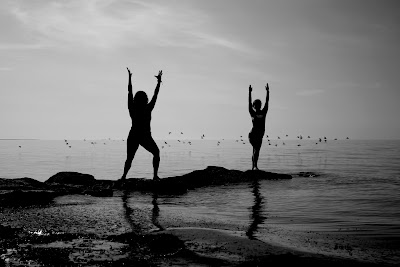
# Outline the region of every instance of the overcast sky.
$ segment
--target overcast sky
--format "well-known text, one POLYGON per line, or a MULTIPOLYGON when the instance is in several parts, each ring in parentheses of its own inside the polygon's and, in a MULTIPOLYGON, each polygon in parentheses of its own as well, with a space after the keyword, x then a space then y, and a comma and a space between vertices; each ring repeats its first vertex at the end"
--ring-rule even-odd
POLYGON ((251 128, 251 120, 248 111, 248 85, 253 85, 253 99, 258 98, 265 102, 265 83, 270 84, 270 106, 266 122, 266 133, 273 137, 287 134, 295 139, 299 134, 315 137, 366 139, 400 138, 400 74, 400 1, 337 1, 309 0, 279 1, 145 1, 121 0, 20 1, 2 0, 0 4, 0 138, 80 139, 103 138, 126 138, 131 125, 127 105, 127 66, 133 73, 133 90, 143 90, 151 97, 154 91, 158 71, 163 70, 163 81, 157 103, 152 116, 152 131, 155 138, 162 139, 168 136, 168 132, 184 132, 186 138, 199 138, 203 133, 210 138, 235 138, 241 135, 247 135, 251 128))

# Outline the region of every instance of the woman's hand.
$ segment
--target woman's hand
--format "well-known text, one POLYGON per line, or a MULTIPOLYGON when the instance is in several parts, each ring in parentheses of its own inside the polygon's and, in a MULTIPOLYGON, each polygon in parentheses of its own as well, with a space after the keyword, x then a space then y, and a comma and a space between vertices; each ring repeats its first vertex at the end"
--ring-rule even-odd
POLYGON ((132 74, 130 70, 128 69, 130 68, 127 68, 130 79, 131 78, 132 74))
POLYGON ((252 87, 253 86, 249 85, 249 92, 252 92, 252 87))
POLYGON ((265 87, 266 91, 269 91, 269 86, 267 82, 267 85, 265 87))
POLYGON ((162 71, 161 69, 158 74, 158 75, 155 76, 157 79, 159 83, 161 83, 162 71))

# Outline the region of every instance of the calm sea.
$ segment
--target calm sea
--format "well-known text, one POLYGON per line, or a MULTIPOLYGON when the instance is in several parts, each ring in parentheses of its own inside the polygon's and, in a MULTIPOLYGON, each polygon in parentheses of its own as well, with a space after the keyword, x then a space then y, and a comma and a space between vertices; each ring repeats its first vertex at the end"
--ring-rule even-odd
MULTIPOLYGON (((241 232, 249 237, 312 251, 351 257, 385 263, 400 263, 400 229, 400 140, 330 140, 323 142, 304 138, 303 140, 271 140, 271 145, 264 139, 259 161, 259 168, 268 171, 293 174, 293 179, 282 181, 277 180, 197 189, 179 197, 157 197, 160 221, 169 222, 168 227, 200 227, 221 228, 241 232), (319 175, 315 177, 299 177, 298 172, 313 172, 319 175)), ((43 182, 59 171, 75 171, 94 175, 96 179, 117 179, 121 176, 126 153, 126 142, 119 140, 67 140, 33 140, 0 140, 0 178, 30 177, 43 182)), ((251 167, 251 148, 247 141, 225 140, 190 140, 158 140, 161 153, 160 178, 179 175, 212 165, 231 169, 246 170, 251 167)), ((140 147, 127 177, 152 178, 152 155, 140 147)), ((133 205, 151 208, 153 195, 137 194, 129 198, 133 205)))

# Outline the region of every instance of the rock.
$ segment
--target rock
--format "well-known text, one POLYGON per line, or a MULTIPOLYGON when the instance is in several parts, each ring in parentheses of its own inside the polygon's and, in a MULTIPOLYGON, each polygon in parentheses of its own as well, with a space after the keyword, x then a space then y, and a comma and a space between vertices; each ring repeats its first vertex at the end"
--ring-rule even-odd
POLYGON ((6 226, 0 225, 0 239, 5 239, 17 237, 17 236, 22 230, 22 228, 14 228, 10 226, 6 226))
POLYGON ((0 206, 21 206, 43 204, 51 203, 52 199, 57 196, 72 194, 85 194, 97 197, 109 197, 113 196, 113 189, 120 187, 124 189, 147 192, 153 192, 161 194, 172 195, 183 194, 193 189, 208 186, 215 186, 234 183, 250 182, 257 180, 282 179, 292 179, 291 175, 274 173, 259 170, 255 171, 249 171, 229 170, 222 167, 210 166, 203 170, 196 170, 183 175, 164 178, 156 182, 151 179, 136 178, 127 179, 124 186, 114 186, 115 181, 107 180, 96 180, 92 175, 75 172, 60 172, 54 175, 43 183, 30 178, 6 179, 0 178, 0 206))
POLYGON ((28 190, 30 191, 22 190, 15 190, 11 191, 4 192, 0 194, 0 206, 12 206, 16 207, 20 206, 43 205, 51 203, 52 201, 58 194, 55 192, 47 190, 28 190))
POLYGON ((46 189, 50 188, 44 183, 38 181, 34 179, 25 177, 26 178, 16 178, 14 179, 0 178, 0 190, 12 190, 17 189, 21 190, 38 189, 46 189))
POLYGON ((92 185, 96 183, 96 181, 93 175, 80 173, 78 172, 60 172, 50 177, 45 183, 48 184, 56 183, 60 184, 77 185, 92 185))
POLYGON ((163 257, 175 255, 176 254, 185 248, 184 242, 177 237, 170 234, 160 233, 158 234, 151 234, 144 237, 146 243, 151 251, 151 252, 163 257))
POLYGON ((256 179, 263 180, 268 180, 287 179, 292 179, 292 176, 288 174, 283 174, 268 172, 260 170, 248 170, 243 173, 242 180, 245 180, 252 181, 256 179))
POLYGON ((164 178, 157 182, 150 179, 127 179, 123 188, 140 191, 154 191, 163 194, 182 194, 187 192, 188 190, 206 186, 224 185, 225 184, 247 182, 258 180, 285 179, 291 179, 292 175, 273 173, 259 170, 253 171, 249 170, 244 172, 237 170, 229 170, 223 167, 209 166, 203 170, 196 170, 190 173, 184 175, 164 178))

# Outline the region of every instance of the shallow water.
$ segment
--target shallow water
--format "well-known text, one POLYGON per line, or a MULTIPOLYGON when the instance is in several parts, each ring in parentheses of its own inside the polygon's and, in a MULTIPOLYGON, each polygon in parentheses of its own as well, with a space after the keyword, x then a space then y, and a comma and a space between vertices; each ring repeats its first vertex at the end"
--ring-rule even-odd
MULTIPOLYGON (((265 170, 293 174, 293 180, 262 181, 251 184, 247 183, 197 189, 182 196, 169 197, 135 193, 126 197, 128 205, 137 211, 129 217, 140 218, 141 228, 149 230, 161 227, 206 227, 239 231, 245 236, 313 251, 376 261, 394 263, 399 261, 400 229, 400 141, 330 140, 326 143, 313 140, 274 140, 270 145, 264 140, 258 167, 265 170), (311 171, 321 175, 316 177, 300 177, 294 174, 302 171, 311 171)), ((0 145, 1 177, 13 178, 26 176, 43 181, 59 171, 76 171, 93 174, 97 179, 117 179, 121 174, 125 153, 125 142, 108 140, 98 141, 69 141, 70 148, 62 141, 17 140, 7 141, 1 140, 0 145)), ((219 146, 216 141, 193 140, 190 145, 185 141, 167 140, 158 142, 161 152, 160 177, 178 175, 211 165, 215 165, 232 169, 247 170, 251 162, 251 148, 241 142, 221 140, 219 146)), ((152 177, 151 156, 145 150, 139 149, 128 177, 152 177)), ((92 206, 101 213, 108 205, 114 205, 116 214, 110 215, 113 221, 117 217, 121 219, 124 213, 121 198, 117 197, 98 200, 92 206)), ((124 227, 116 226, 120 231, 124 227)), ((73 214, 73 209, 67 213, 73 214)))

